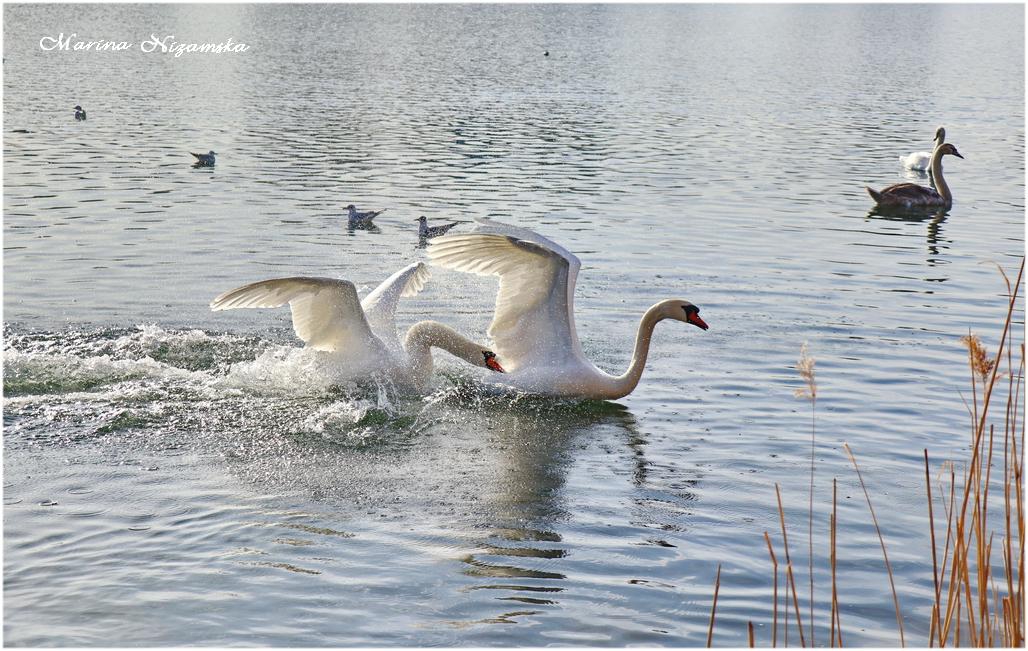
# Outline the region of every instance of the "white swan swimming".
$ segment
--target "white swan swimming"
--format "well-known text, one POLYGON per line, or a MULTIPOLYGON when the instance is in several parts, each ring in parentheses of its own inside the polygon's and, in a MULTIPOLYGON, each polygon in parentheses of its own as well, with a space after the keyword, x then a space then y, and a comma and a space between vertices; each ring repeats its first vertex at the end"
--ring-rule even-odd
MULTIPOLYGON (((922 151, 912 153, 906 156, 900 156, 899 159, 904 168, 909 170, 922 171, 929 170, 932 153, 922 151)), ((940 126, 937 130, 935 136, 933 150, 941 145, 945 142, 945 129, 940 126)))
POLYGON ((902 183, 889 186, 879 191, 866 187, 867 191, 881 209, 931 209, 938 208, 949 209, 952 204, 952 194, 943 176, 942 159, 944 155, 952 155, 964 159, 953 144, 944 143, 934 150, 931 160, 932 181, 938 190, 912 183, 902 183))
POLYGON ((432 347, 441 348, 473 365, 503 372, 494 352, 462 336, 451 328, 433 321, 419 322, 410 327, 401 346, 395 323, 395 309, 400 298, 416 295, 423 287, 430 274, 424 263, 418 262, 399 270, 360 301, 354 283, 338 279, 306 277, 293 277, 260 281, 225 292, 210 302, 212 311, 240 308, 279 307, 289 303, 295 332, 309 347, 336 355, 341 366, 345 365, 349 377, 355 380, 373 376, 383 377, 398 385, 420 387, 428 384, 433 368, 432 347))
POLYGON ((500 276, 499 287, 493 319, 488 331, 506 373, 501 383, 529 392, 557 396, 616 400, 635 390, 644 369, 652 333, 657 321, 672 319, 690 323, 705 330, 709 327, 699 316, 699 308, 687 301, 675 299, 661 301, 645 312, 639 325, 631 364, 625 374, 613 376, 601 370, 585 357, 576 332, 573 307, 575 282, 580 266, 578 258, 554 242, 532 231, 487 220, 478 220, 480 225, 471 234, 449 235, 434 239, 429 243, 428 254, 433 263, 442 267, 475 274, 500 276))

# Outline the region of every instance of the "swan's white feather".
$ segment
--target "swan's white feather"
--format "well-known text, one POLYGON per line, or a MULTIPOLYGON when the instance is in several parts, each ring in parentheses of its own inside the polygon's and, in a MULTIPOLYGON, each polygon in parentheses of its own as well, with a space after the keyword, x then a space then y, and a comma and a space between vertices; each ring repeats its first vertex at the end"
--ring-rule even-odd
POLYGON ((225 292, 209 304, 213 311, 242 308, 272 308, 290 304, 293 326, 297 336, 314 349, 331 352, 347 350, 361 351, 374 344, 375 340, 359 301, 354 284, 343 279, 293 277, 259 281, 225 292))
POLYGON ((439 237, 429 244, 428 254, 433 263, 445 268, 481 275, 499 275, 500 282, 493 319, 488 331, 497 353, 508 371, 515 371, 520 367, 559 367, 584 361, 574 324, 573 313, 574 278, 580 266, 578 259, 548 239, 524 229, 490 222, 478 227, 474 233, 439 237), (530 240, 520 235, 531 235, 530 240))
POLYGON ((389 345, 398 347, 400 344, 396 330, 395 313, 399 299, 415 296, 423 289, 431 274, 427 266, 422 262, 416 262, 396 272, 363 299, 360 303, 372 331, 381 339, 389 345))
POLYGON ((927 170, 930 164, 931 156, 931 152, 913 152, 907 156, 898 158, 905 169, 921 171, 927 170))

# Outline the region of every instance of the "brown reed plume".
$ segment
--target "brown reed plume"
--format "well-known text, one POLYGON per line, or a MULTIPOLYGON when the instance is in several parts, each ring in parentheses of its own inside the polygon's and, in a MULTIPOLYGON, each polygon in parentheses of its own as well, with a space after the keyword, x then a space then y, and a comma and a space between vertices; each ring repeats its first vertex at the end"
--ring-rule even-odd
POLYGON ((813 524, 814 487, 816 440, 816 409, 817 385, 814 371, 815 359, 808 354, 807 344, 805 341, 801 348, 800 357, 797 363, 797 369, 807 387, 795 390, 796 397, 806 398, 811 401, 811 439, 810 462, 810 476, 808 496, 808 539, 809 615, 811 642, 811 646, 815 646, 814 607, 813 524))

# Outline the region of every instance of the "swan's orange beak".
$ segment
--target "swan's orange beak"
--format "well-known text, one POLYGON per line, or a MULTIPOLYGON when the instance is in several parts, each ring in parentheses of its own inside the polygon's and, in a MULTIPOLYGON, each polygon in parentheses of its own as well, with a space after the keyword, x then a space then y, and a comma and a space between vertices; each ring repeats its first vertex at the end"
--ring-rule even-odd
POLYGON ((496 359, 496 354, 490 351, 483 351, 484 358, 486 367, 498 373, 505 373, 505 371, 496 359))
POLYGON ((687 315, 687 321, 692 324, 706 331, 709 327, 698 314, 698 311, 690 311, 687 315))

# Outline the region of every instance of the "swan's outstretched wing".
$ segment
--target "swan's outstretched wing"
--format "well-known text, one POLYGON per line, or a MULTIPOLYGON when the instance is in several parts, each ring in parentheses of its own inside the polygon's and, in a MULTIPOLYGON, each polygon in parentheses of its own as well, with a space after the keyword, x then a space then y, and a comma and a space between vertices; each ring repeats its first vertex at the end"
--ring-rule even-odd
POLYGON ((365 348, 375 339, 359 302, 354 285, 350 281, 326 278, 292 277, 255 282, 223 293, 212 301, 210 306, 213 311, 241 308, 262 308, 279 307, 288 303, 291 309, 294 329, 298 337, 315 349, 329 352, 365 348))
POLYGON ((475 274, 500 276, 500 283, 493 319, 488 331, 504 368, 512 372, 522 366, 545 367, 564 366, 573 358, 582 359, 581 349, 575 329, 573 310, 574 281, 581 264, 576 257, 546 238, 530 231, 489 221, 471 234, 450 235, 435 239, 429 245, 428 254, 433 263, 443 267, 475 274))
POLYGON ((383 282, 360 302, 371 329, 381 339, 386 342, 399 344, 395 323, 395 310, 400 298, 414 296, 422 290, 430 276, 429 268, 422 262, 416 262, 398 271, 383 282))

